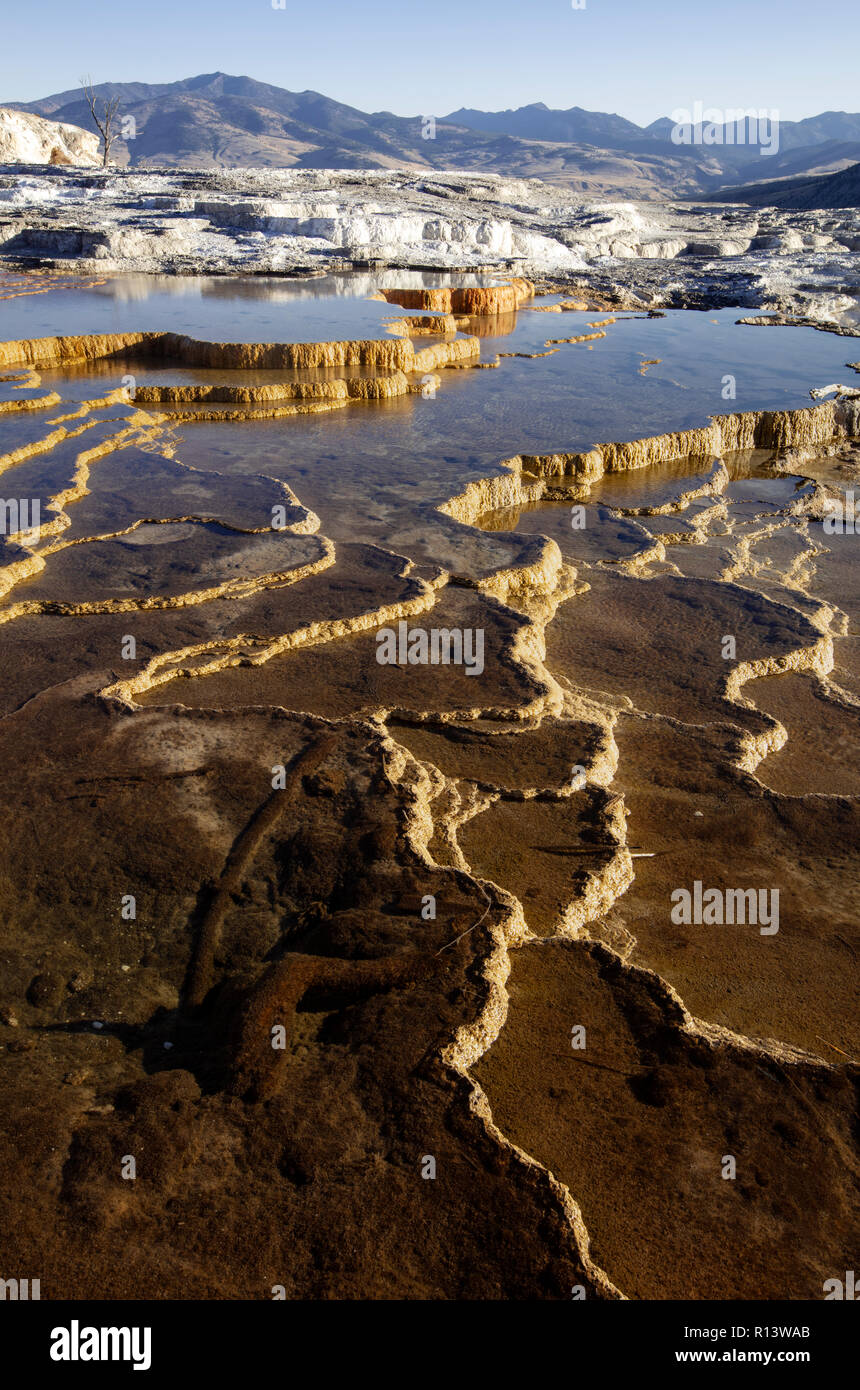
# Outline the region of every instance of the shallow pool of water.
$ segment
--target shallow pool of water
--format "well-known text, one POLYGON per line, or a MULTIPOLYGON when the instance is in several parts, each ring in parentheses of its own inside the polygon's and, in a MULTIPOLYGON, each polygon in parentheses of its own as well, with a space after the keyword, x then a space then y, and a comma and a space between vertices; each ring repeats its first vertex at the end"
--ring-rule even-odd
POLYGON ((26 337, 140 331, 173 331, 217 341, 311 341, 384 336, 386 319, 402 316, 405 310, 368 297, 387 284, 414 288, 491 283, 490 277, 433 275, 414 272, 390 272, 380 275, 354 273, 299 279, 276 277, 199 277, 139 275, 114 275, 100 282, 0 300, 0 340, 26 337))

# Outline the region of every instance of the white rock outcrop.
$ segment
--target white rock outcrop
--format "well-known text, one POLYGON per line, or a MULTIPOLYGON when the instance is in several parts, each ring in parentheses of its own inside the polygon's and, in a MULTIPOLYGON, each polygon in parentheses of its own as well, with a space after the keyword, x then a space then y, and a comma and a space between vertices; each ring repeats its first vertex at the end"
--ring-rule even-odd
POLYGON ((100 143, 98 136, 71 124, 55 122, 31 113, 7 108, 0 108, 0 163, 49 164, 77 167, 93 167, 101 164, 100 143))
MULTIPOLYGON (((860 209, 796 211, 740 205, 593 201, 536 180, 512 180, 461 172, 242 169, 216 170, 99 169, 96 173, 45 167, 0 170, 0 262, 91 272, 272 275, 387 267, 424 271, 489 271, 590 286, 613 297, 622 292, 628 307, 707 307, 770 308, 780 313, 850 325, 857 321, 857 251, 860 246, 860 209)), ((95 146, 96 137, 77 133, 95 146)))

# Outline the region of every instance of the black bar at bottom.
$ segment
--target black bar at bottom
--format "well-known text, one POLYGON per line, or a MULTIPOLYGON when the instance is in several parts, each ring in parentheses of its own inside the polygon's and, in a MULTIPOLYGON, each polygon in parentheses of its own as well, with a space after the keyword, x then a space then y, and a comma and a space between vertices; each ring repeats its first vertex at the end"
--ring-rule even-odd
POLYGON ((161 1382, 163 1376, 190 1373, 196 1382, 211 1372, 220 1382, 233 1374, 251 1380, 277 1375, 291 1380, 307 1358, 328 1384, 341 1368, 353 1377, 359 1369, 386 1380, 418 1377, 424 1386, 432 1373, 462 1375, 464 1361, 486 1368, 498 1360, 512 1379, 521 1356, 541 1378, 554 1364, 571 1372, 597 1366, 612 1374, 712 1366, 755 1366, 766 1372, 799 1366, 820 1376, 852 1366, 857 1333, 856 1313, 839 1302, 603 1302, 582 1300, 568 1303, 334 1302, 6 1302, 0 1305, 0 1324, 5 1362, 61 1383, 71 1377, 90 1380, 102 1373, 147 1375, 161 1382))

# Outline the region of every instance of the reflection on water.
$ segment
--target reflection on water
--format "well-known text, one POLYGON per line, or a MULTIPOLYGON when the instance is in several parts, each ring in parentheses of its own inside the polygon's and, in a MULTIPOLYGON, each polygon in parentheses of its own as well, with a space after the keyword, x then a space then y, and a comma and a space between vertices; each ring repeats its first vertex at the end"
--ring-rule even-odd
POLYGON ((495 283, 498 277, 414 272, 387 271, 363 274, 354 272, 295 279, 271 276, 249 277, 197 277, 146 275, 117 275, 94 285, 81 281, 81 288, 70 287, 68 278, 62 279, 63 290, 5 300, 0 308, 0 339, 70 334, 168 330, 220 341, 306 341, 385 336, 385 320, 406 313, 383 301, 368 298, 386 287, 433 288, 449 285, 477 286, 495 283))

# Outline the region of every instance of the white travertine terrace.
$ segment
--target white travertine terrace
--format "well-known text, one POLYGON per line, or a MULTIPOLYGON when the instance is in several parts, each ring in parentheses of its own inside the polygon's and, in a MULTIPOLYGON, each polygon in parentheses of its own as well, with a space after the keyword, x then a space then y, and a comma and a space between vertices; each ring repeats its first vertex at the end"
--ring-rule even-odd
POLYGON ((849 321, 856 308, 856 254, 860 246, 860 211, 850 208, 825 211, 790 211, 737 205, 590 201, 542 182, 456 172, 438 174, 317 170, 128 171, 22 170, 0 170, 0 255, 13 263, 102 272, 232 273, 295 273, 376 265, 428 270, 503 270, 589 283, 619 292, 628 304, 705 308, 718 303, 767 307, 820 320, 849 321))

